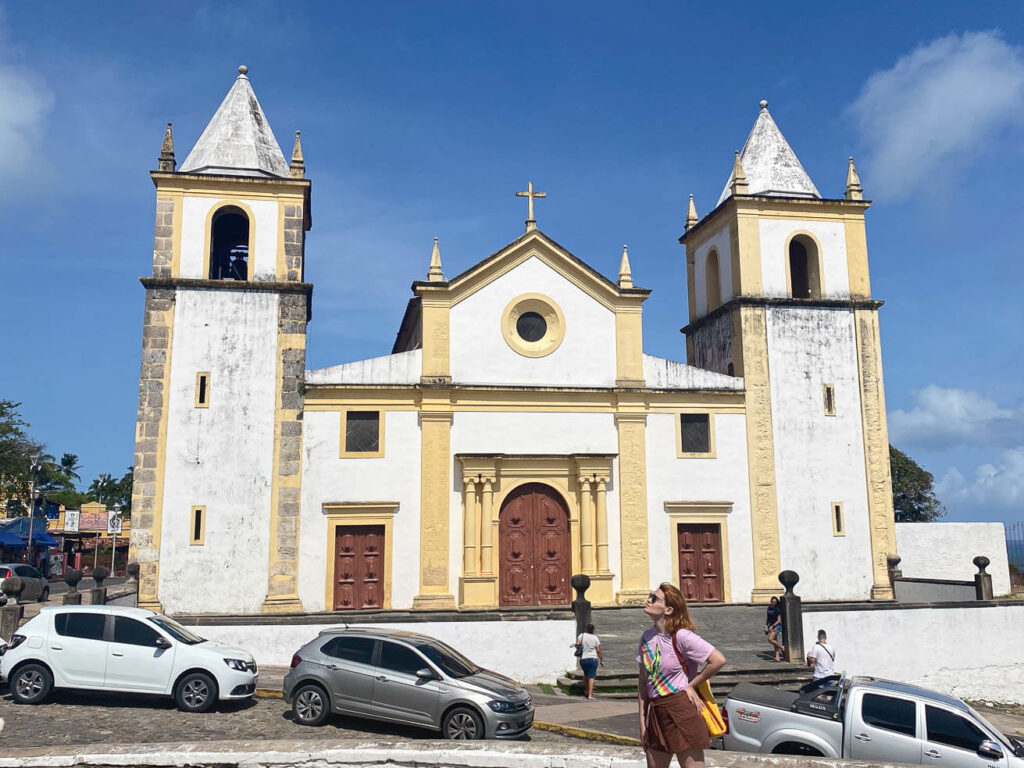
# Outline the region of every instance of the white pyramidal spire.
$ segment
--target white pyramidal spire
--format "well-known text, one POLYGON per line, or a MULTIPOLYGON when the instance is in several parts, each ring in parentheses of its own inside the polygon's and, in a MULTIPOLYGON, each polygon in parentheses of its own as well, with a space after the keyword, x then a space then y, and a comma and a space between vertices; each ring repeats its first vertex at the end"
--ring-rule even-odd
POLYGON ((179 168, 180 172, 205 174, 288 178, 290 174, 288 165, 247 77, 247 67, 240 65, 237 79, 190 153, 179 168))
MULTIPOLYGON (((820 198, 820 194, 771 116, 767 108, 767 101, 761 101, 759 115, 739 155, 739 160, 746 178, 747 188, 746 194, 757 195, 820 198)), ((717 203, 722 203, 732 195, 732 175, 731 175, 717 203)))

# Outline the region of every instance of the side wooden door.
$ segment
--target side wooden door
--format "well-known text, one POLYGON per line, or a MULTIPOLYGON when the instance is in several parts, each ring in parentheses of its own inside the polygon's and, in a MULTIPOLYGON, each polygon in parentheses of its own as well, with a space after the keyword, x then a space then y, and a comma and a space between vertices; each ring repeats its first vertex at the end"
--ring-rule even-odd
POLYGON ((679 581, 681 591, 688 602, 722 602, 724 593, 722 574, 721 532, 719 524, 679 524, 678 529, 678 545, 679 581))
POLYGON ((570 589, 569 580, 571 565, 568 513, 562 501, 553 490, 542 484, 528 484, 516 489, 504 503, 499 516, 499 601, 502 606, 564 605, 570 604, 570 589))
POLYGON ((334 610, 352 610, 382 608, 384 589, 383 578, 384 526, 338 525, 335 530, 334 591, 334 610))

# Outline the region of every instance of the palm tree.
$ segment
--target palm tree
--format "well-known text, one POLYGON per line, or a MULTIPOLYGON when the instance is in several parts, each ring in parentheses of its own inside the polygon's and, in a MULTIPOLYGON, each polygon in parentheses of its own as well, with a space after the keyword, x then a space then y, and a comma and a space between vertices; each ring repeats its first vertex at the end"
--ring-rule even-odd
POLYGON ((77 471, 81 467, 78 455, 70 453, 63 453, 59 463, 60 473, 66 479, 68 488, 73 486, 72 480, 81 482, 81 478, 77 471))

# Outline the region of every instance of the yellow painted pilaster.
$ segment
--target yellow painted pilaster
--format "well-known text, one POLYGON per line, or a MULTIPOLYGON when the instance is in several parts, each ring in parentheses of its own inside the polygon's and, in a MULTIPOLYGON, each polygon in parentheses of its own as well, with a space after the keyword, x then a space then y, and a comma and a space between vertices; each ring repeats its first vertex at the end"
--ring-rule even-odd
POLYGON ((615 313, 616 340, 617 382, 618 386, 644 386, 644 379, 642 357, 642 306, 639 298, 634 305, 617 307, 615 313))
POLYGON ((463 509, 464 515, 463 536, 463 574, 468 576, 477 575, 476 527, 477 523, 477 484, 475 478, 464 478, 464 500, 463 509))
MULTIPOLYGON (((424 396, 423 409, 420 414, 421 439, 420 582, 420 593, 413 598, 413 608, 455 608, 455 600, 450 590, 449 575, 449 507, 451 471, 450 436, 452 417, 450 400, 446 391, 444 395, 424 396)), ((427 356, 423 355, 425 368, 427 356)))
POLYGON ((449 326, 450 308, 448 299, 433 298, 425 294, 422 298, 422 377, 425 382, 445 382, 451 380, 450 369, 450 330, 449 326))
POLYGON ((580 519, 581 557, 582 572, 586 574, 594 574, 595 568, 593 504, 591 490, 591 481, 589 477, 579 477, 581 505, 580 519))
POLYGON ((746 425, 754 564, 754 587, 751 598, 752 602, 765 602, 779 590, 780 554, 777 496, 774 461, 774 450, 765 309, 761 307, 742 307, 740 311, 742 332, 743 374, 746 388, 746 425))
POLYGON ((851 298, 856 299, 870 299, 871 294, 867 251, 865 223, 863 214, 847 216, 844 221, 846 251, 849 283, 851 298))
MULTIPOLYGON (((751 296, 763 296, 761 268, 761 251, 760 246, 759 215, 757 211, 746 211, 738 210, 736 222, 737 239, 735 243, 736 247, 733 258, 734 270, 738 261, 739 292, 734 295, 751 296)), ((733 272, 734 292, 736 287, 736 271, 733 272)))
POLYGON ((607 513, 607 491, 608 477, 600 476, 596 478, 596 491, 597 497, 596 520, 597 562, 597 571, 601 574, 609 573, 607 513))
POLYGON ((855 321, 865 453, 873 579, 871 599, 892 600, 894 596, 887 570, 887 555, 897 553, 895 535, 885 402, 882 372, 880 336, 877 310, 859 308, 855 313, 855 321))
POLYGON ((493 564, 493 546, 494 528, 496 524, 493 513, 493 493, 494 477, 482 477, 481 542, 481 575, 490 576, 494 575, 493 564))
POLYGON ((646 481, 646 409, 644 403, 638 401, 622 405, 622 410, 616 414, 619 456, 619 476, 618 481, 620 500, 621 560, 622 564, 621 585, 615 600, 620 604, 642 604, 649 592, 650 582, 646 481))

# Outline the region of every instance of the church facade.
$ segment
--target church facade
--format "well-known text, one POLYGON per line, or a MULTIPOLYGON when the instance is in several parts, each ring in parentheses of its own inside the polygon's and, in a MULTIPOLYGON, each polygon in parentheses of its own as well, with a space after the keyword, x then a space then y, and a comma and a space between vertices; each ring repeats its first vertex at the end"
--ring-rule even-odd
POLYGON ((562 607, 571 602, 570 575, 587 573, 596 605, 641 604, 653 583, 674 581, 693 602, 763 602, 780 591, 777 573, 788 568, 801 574, 800 594, 809 599, 890 599, 886 559, 895 549, 878 319, 869 281, 862 191, 851 159, 843 198, 822 198, 763 104, 716 208, 700 219, 691 200, 683 237, 689 308, 686 364, 643 354, 643 305, 651 292, 635 285, 625 247, 617 280, 609 279, 537 228, 531 183, 525 233, 457 276, 445 276, 437 241, 422 279, 417 279, 391 354, 307 371, 306 340, 313 288, 304 279, 311 188, 298 135, 286 162, 242 67, 228 95, 179 169, 169 125, 156 172, 156 230, 152 275, 141 279, 146 291, 133 501, 132 558, 140 563, 139 605, 176 613, 242 614, 366 610, 562 607))

